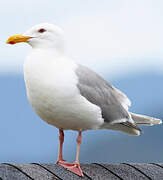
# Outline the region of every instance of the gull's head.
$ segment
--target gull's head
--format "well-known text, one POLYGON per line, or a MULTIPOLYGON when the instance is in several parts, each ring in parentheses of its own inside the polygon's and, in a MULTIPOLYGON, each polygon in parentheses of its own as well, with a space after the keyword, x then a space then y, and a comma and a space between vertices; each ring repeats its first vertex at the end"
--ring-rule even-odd
POLYGON ((61 28, 53 24, 46 23, 42 23, 34 26, 25 32, 25 33, 17 35, 14 35, 8 38, 7 43, 10 44, 14 44, 22 42, 25 42, 29 44, 34 48, 55 48, 59 50, 60 50, 63 48, 64 40, 63 36, 63 32, 61 28))

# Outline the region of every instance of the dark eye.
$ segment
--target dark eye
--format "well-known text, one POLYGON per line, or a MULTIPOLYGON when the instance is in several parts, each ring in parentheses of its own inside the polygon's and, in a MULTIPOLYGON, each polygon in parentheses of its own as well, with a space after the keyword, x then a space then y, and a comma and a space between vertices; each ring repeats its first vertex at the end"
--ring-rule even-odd
POLYGON ((42 33, 46 31, 47 30, 42 28, 37 31, 40 33, 42 33))

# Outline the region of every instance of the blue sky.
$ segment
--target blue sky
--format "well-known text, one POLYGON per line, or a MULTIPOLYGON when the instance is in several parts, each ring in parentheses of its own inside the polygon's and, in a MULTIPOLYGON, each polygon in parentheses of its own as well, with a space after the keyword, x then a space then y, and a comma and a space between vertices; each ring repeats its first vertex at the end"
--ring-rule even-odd
MULTIPOLYGON (((88 66, 95 70, 116 86, 127 94, 132 101, 132 111, 151 115, 162 118, 162 104, 163 100, 162 91, 163 87, 162 83, 163 61, 163 0, 99 0, 59 0, 34 0, 23 1, 19 0, 10 1, 6 0, 0 2, 1 9, 0 14, 1 25, 0 32, 0 80, 1 84, 0 103, 1 115, 0 138, 0 162, 13 162, 17 163, 30 162, 55 162, 57 155, 58 138, 57 129, 40 120, 29 105, 27 100, 23 78, 23 64, 24 60, 31 48, 26 44, 17 44, 13 46, 7 45, 5 42, 8 37, 14 34, 22 33, 34 25, 43 22, 47 22, 54 23, 62 27, 65 32, 65 36, 67 47, 67 54, 71 56, 79 62, 88 66)), ((81 150, 81 162, 105 161, 109 162, 130 161, 163 161, 161 154, 163 150, 162 137, 162 126, 155 127, 143 128, 144 134, 138 138, 132 137, 118 132, 106 131, 91 131, 84 133, 84 140, 81 150), (112 154, 108 156, 108 151, 112 154), (117 151, 121 148, 121 152, 117 151)), ((68 160, 72 160, 75 156, 75 143, 76 133, 70 131, 66 132, 65 151, 68 160)))
POLYGON ((1 27, 1 42, 0 47, 1 49, 0 72, 14 72, 18 73, 22 71, 23 60, 28 53, 30 48, 26 45, 19 44, 12 47, 6 46, 5 42, 8 36, 15 34, 24 32, 33 25, 43 22, 55 23, 63 28, 65 32, 65 38, 67 41, 67 51, 69 55, 73 56, 76 60, 93 68, 98 71, 102 72, 106 71, 112 76, 116 76, 128 72, 149 70, 162 72, 163 63, 162 61, 163 53, 162 49, 163 45, 163 20, 163 2, 160 0, 155 1, 153 0, 118 0, 114 1, 108 0, 88 0, 90 1, 82 0, 71 0, 51 1, 33 0, 23 1, 17 0, 11 1, 8 0, 0 2, 1 8, 0 14, 2 26, 1 27))

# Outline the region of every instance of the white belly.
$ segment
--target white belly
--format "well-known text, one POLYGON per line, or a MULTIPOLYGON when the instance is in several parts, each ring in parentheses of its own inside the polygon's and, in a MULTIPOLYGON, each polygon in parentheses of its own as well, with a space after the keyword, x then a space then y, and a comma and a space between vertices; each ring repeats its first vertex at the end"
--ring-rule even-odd
POLYGON ((101 111, 99 107, 91 103, 81 96, 78 89, 76 85, 78 81, 77 77, 74 71, 77 65, 71 61, 62 59, 56 62, 52 61, 47 61, 45 58, 42 62, 35 60, 35 61, 28 58, 24 66, 24 72, 25 80, 27 91, 28 98, 30 103, 35 111, 39 116, 40 118, 44 120, 48 123, 57 127, 57 128, 77 130, 98 129, 102 125, 104 121, 101 115, 101 111))

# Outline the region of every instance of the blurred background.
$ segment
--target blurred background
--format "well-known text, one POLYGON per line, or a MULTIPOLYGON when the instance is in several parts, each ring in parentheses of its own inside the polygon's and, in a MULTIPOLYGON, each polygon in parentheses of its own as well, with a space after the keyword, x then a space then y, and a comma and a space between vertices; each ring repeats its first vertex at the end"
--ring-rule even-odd
MULTIPOLYGON (((71 56, 80 63, 88 66, 100 74, 107 80, 127 95, 132 102, 131 111, 148 115, 163 119, 163 17, 163 0, 101 0, 59 0, 47 1, 39 0, 30 0, 26 1, 18 0, 6 0, 0 2, 0 18, 1 22, 0 35, 1 38, 0 43, 0 162, 24 163, 37 162, 55 162, 57 158, 58 146, 58 130, 44 122, 35 114, 27 100, 23 75, 23 64, 24 60, 31 48, 26 44, 17 44, 13 46, 5 44, 6 39, 13 34, 23 33, 33 25, 44 22, 54 23, 62 27, 65 32, 65 38, 67 46, 67 54, 71 56)), ((142 127, 144 133, 140 137, 135 137, 116 131, 105 130, 97 131, 88 131, 83 133, 83 141, 81 147, 80 160, 82 163, 99 162, 163 162, 163 125, 158 125, 151 127, 142 127)), ((65 131, 64 156, 66 160, 74 160, 76 151, 76 132, 65 131)))

